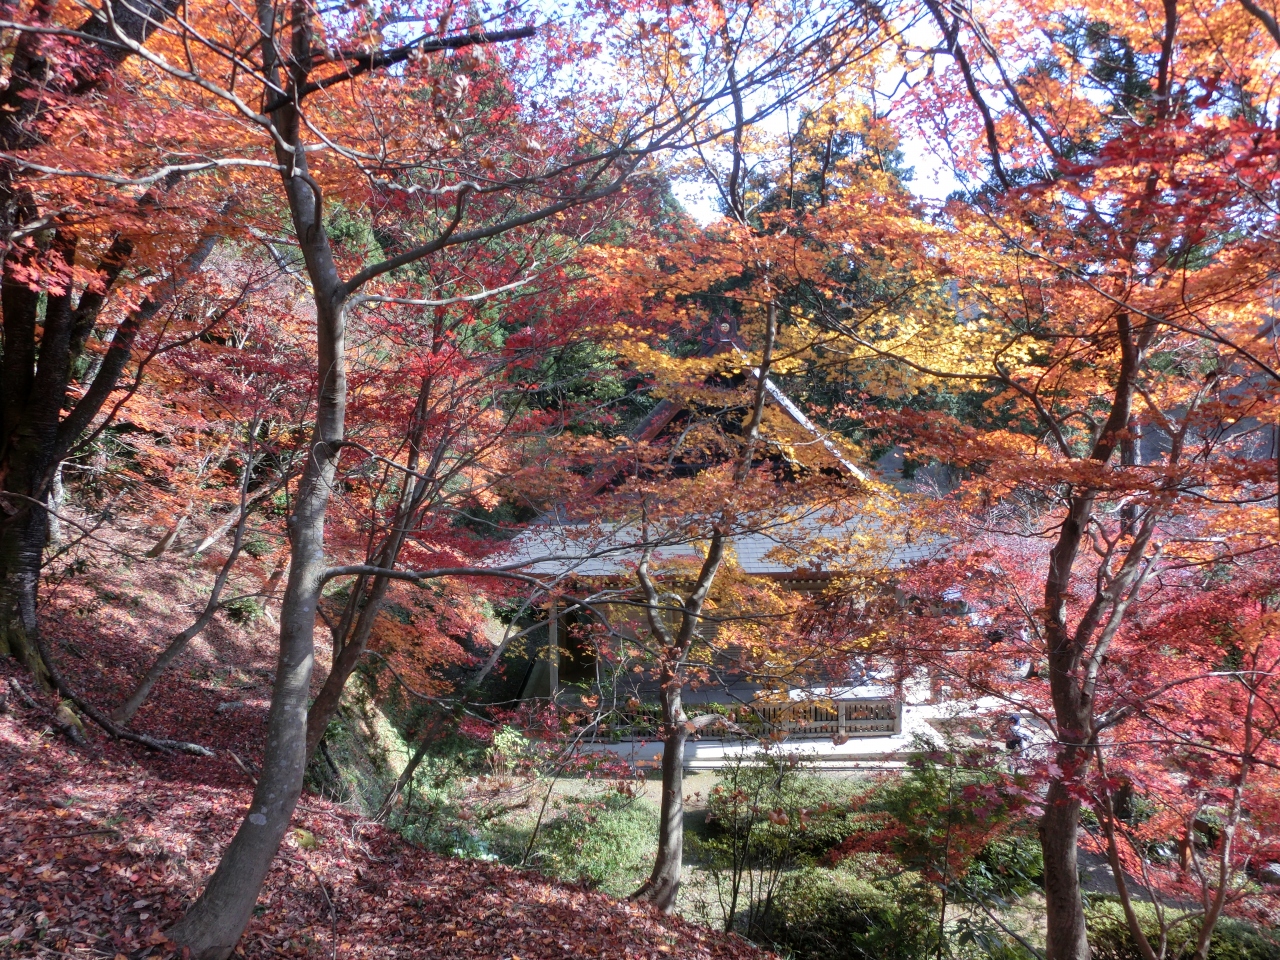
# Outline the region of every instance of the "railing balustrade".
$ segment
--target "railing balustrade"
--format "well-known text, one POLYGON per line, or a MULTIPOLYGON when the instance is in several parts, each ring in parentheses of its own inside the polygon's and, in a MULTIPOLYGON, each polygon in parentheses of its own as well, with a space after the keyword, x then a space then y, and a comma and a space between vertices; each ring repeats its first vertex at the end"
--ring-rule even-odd
POLYGON ((766 726, 776 731, 802 736, 823 737, 842 735, 851 737, 890 736, 901 731, 901 705, 899 701, 888 699, 866 699, 862 700, 837 700, 830 703, 756 704, 752 709, 766 726))

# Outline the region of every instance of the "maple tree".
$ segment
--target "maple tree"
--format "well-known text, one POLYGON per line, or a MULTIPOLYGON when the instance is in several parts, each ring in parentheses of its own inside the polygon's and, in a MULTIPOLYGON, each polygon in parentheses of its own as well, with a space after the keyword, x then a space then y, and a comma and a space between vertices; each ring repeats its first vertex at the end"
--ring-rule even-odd
MULTIPOLYGON (((36 4, 28 11, 30 31, 7 23, 13 53, 6 63, 3 118, 0 123, 0 233, 3 245, 3 396, 0 423, 0 474, 5 498, 0 543, 0 652, 15 656, 41 677, 45 671, 35 644, 37 592, 48 522, 45 506, 63 460, 81 448, 131 361, 142 367, 182 325, 174 329, 175 299, 212 250, 213 235, 174 221, 165 203, 181 177, 173 177, 142 194, 111 199, 74 193, 51 199, 29 155, 64 135, 63 121, 75 126, 85 104, 109 90, 132 50, 116 41, 115 31, 132 42, 145 41, 173 11, 173 4, 108 3, 109 17, 94 14, 64 23, 52 4, 36 4), (130 278, 132 264, 139 260, 168 281, 143 288, 130 278), (74 27, 65 38, 57 36, 62 26, 74 27)), ((197 196, 186 196, 187 212, 213 219, 197 196)))
POLYGON ((1052 746, 1037 763, 1051 960, 1083 960, 1089 952, 1075 861, 1082 841, 1110 858, 1133 939, 1146 960, 1163 960, 1169 937, 1144 934, 1127 883, 1136 875, 1157 895, 1202 903, 1196 955, 1203 960, 1219 916, 1268 909, 1241 887, 1248 863, 1275 850, 1276 541, 1275 124, 1276 17, 1259 3, 1098 5, 1022 0, 980 10, 929 0, 918 6, 598 3, 536 30, 518 8, 428 8, 110 4, 92 14, 39 3, 13 8, 0 134, 4 336, 0 468, 0 644, 112 733, 158 748, 202 749, 127 729, 163 673, 237 591, 280 599, 280 656, 255 797, 200 899, 170 933, 198 957, 232 952, 295 810, 304 772, 354 671, 376 653, 405 687, 440 695, 439 665, 466 665, 468 697, 516 632, 481 662, 455 643, 478 617, 466 591, 566 602, 596 619, 601 659, 648 658, 662 689, 663 784, 658 861, 638 897, 670 910, 681 878, 683 745, 716 715, 689 717, 682 696, 712 673, 705 651, 728 652, 777 696, 809 668, 868 651, 950 680, 950 693, 992 695, 1045 724, 1052 746), (165 532, 153 550, 202 554, 214 581, 206 602, 107 718, 69 684, 39 632, 36 602, 62 467, 109 441, 152 492, 144 513, 165 532), (632 480, 574 501, 595 528, 640 530, 634 587, 591 592, 499 560, 512 503, 543 510, 582 491, 583 474, 626 461, 632 480), (844 596, 815 607, 740 575, 731 538, 814 515, 876 520, 859 542, 803 537, 789 549, 857 567, 844 596), (641 452, 609 435, 596 396, 577 402, 559 364, 589 344, 610 376, 644 372, 648 396, 699 410, 676 443, 641 452), (944 509, 835 479, 826 470, 892 442, 960 470, 944 509), (901 69, 895 120, 944 155, 968 191, 933 209, 909 196, 894 126, 867 89, 901 69), (904 575, 870 569, 892 521, 952 544, 951 557, 904 575), (710 182, 726 218, 704 231, 663 213, 667 177, 710 182), (813 441, 767 396, 772 375, 859 442, 813 441), (690 357, 672 346, 722 319, 743 336, 736 353, 690 357), (316 618, 333 638, 329 673, 313 691, 316 618), (1181 855, 1153 866, 1150 849, 1172 835, 1181 855), (661 561, 670 544, 700 546, 699 560, 661 561), (598 614, 607 603, 625 609, 626 630, 598 614), (207 526, 191 544, 178 539, 195 515, 207 526), (1085 805, 1101 834, 1080 838, 1085 805))
POLYGON ((775 397, 774 371, 794 366, 794 353, 778 357, 783 313, 787 316, 788 347, 795 350, 804 316, 790 316, 799 282, 795 270, 797 242, 777 236, 778 223, 760 215, 743 129, 737 129, 722 167, 707 163, 702 170, 718 190, 728 221, 663 250, 660 259, 641 249, 626 263, 621 300, 631 308, 616 348, 640 368, 655 373, 655 395, 696 411, 669 449, 637 453, 633 471, 646 477, 615 492, 644 543, 635 572, 644 619, 631 633, 651 637, 649 654, 661 701, 662 779, 658 851, 650 878, 633 896, 670 911, 677 903, 683 853, 683 775, 685 747, 689 737, 714 724, 742 729, 714 711, 690 719, 682 703, 687 686, 710 683, 716 658, 732 660, 735 674, 761 682, 764 699, 790 704, 790 691, 834 662, 847 671, 851 652, 831 642, 828 634, 805 631, 807 600, 744 576, 735 568, 733 537, 762 530, 776 545, 776 552, 851 572, 871 565, 866 556, 884 548, 886 538, 865 536, 867 520, 888 504, 875 498, 870 480, 847 459, 849 451, 819 431, 801 430, 775 397), (726 340, 728 353, 683 359, 650 347, 637 331, 655 326, 665 332, 696 329, 711 314, 712 337, 726 340), (657 546, 674 541, 699 541, 701 561, 670 564, 658 560, 657 546), (724 331, 737 326, 760 359, 724 331), (851 509, 863 522, 861 543, 851 532, 851 509), (694 476, 677 480, 679 464, 694 476))
MULTIPOLYGON (((589 728, 641 706, 633 698, 625 711, 616 705, 637 672, 656 683, 659 708, 655 721, 661 744, 661 803, 657 852, 649 880, 632 895, 669 912, 675 907, 682 874, 685 747, 690 738, 716 725, 743 732, 733 717, 713 710, 690 715, 683 704, 687 691, 742 679, 760 685, 763 700, 789 705, 791 688, 808 686, 833 663, 847 669, 847 652, 832 647, 825 635, 806 632, 801 612, 811 603, 803 594, 742 570, 734 553, 738 537, 766 537, 778 557, 831 558, 831 565, 851 568, 859 555, 845 526, 849 487, 866 481, 829 455, 819 466, 791 455, 792 450, 815 439, 784 416, 764 416, 773 397, 769 378, 775 330, 772 310, 764 325, 761 363, 754 367, 738 352, 681 360, 636 349, 633 327, 629 343, 642 368, 656 370, 650 389, 664 403, 687 412, 676 437, 666 442, 642 440, 604 460, 603 476, 609 488, 597 505, 574 504, 568 536, 588 549, 596 543, 623 553, 605 584, 567 597, 597 619, 584 638, 594 646, 599 691, 582 697, 581 703, 596 715, 589 728), (615 474, 616 459, 627 459, 626 469, 615 474)), ((747 721, 757 706, 743 703, 739 719, 747 721)))
MULTIPOLYGON (((307 753, 305 719, 314 625, 322 589, 333 577, 365 573, 418 581, 452 570, 394 572, 378 566, 327 566, 326 518, 342 452, 355 444, 346 436, 348 381, 346 337, 353 316, 377 302, 428 308, 491 295, 464 273, 444 278, 442 287, 405 269, 449 249, 479 244, 553 220, 562 228, 590 231, 589 220, 570 227, 566 219, 576 208, 606 209, 648 155, 717 136, 716 104, 752 96, 821 56, 820 76, 839 63, 843 30, 836 15, 818 8, 793 12, 789 28, 762 17, 748 63, 723 28, 730 18, 722 7, 706 31, 710 50, 675 56, 703 72, 660 87, 652 99, 615 100, 617 91, 584 82, 557 107, 537 104, 519 85, 569 85, 565 59, 589 57, 601 44, 549 29, 545 43, 516 45, 505 59, 493 44, 530 39, 534 30, 471 10, 465 30, 450 35, 448 8, 424 20, 439 27, 396 43, 395 11, 322 12, 299 4, 264 8, 251 16, 220 8, 188 7, 142 35, 132 35, 109 7, 100 12, 111 44, 131 53, 132 79, 163 95, 119 97, 119 115, 80 117, 78 140, 27 150, 21 163, 50 177, 46 210, 87 181, 130 190, 190 172, 215 195, 227 187, 254 196, 257 216, 268 212, 264 191, 274 175, 288 205, 272 225, 298 246, 314 312, 316 412, 288 522, 291 560, 280 608, 281 644, 263 767, 253 805, 197 904, 171 933, 197 956, 225 956, 235 944, 297 800, 307 753), (370 205, 397 223, 384 247, 344 263, 325 212, 327 204, 370 205), (173 164, 168 145, 178 143, 198 161, 173 164), (145 145, 134 136, 142 128, 164 133, 145 145), (602 119, 585 134, 579 125, 589 116, 602 119), (174 127, 173 102, 181 102, 180 127, 174 127), (100 149, 104 141, 121 145, 121 152, 100 149), (465 51, 446 60, 431 54, 465 51)), ((36 22, 15 24, 21 35, 77 41, 76 30, 36 22)), ((511 284, 520 282, 532 266, 518 258, 507 266, 511 284)), ((395 560, 395 535, 372 551, 376 559, 395 560)), ((404 484, 401 507, 420 507, 404 484)), ((629 30, 613 30, 612 40, 629 43, 629 30)), ((679 16, 695 35, 705 25, 679 16)), ((660 63, 675 51, 661 47, 660 63)))
MULTIPOLYGON (((683 595, 669 591, 662 595, 653 565, 653 547, 646 547, 635 572, 645 600, 645 616, 648 628, 660 648, 658 673, 662 708, 662 784, 658 848, 652 875, 633 897, 649 900, 665 911, 673 910, 679 887, 683 856, 683 777, 685 745, 689 735, 713 723, 726 722, 713 712, 691 721, 683 710, 682 695, 689 678, 689 658, 704 622, 704 610, 726 554, 734 524, 731 512, 746 505, 738 496, 751 477, 762 420, 776 332, 776 315, 770 306, 755 387, 743 431, 741 447, 728 478, 732 491, 718 511, 713 506, 704 557, 683 595), (673 622, 667 624, 668 610, 673 622)), ((687 494, 678 498, 681 524, 696 523, 697 511, 690 511, 691 499, 687 494)), ((646 502, 643 509, 646 522, 654 505, 646 502)), ((700 485, 709 485, 710 477, 702 476, 700 485)))
MULTIPOLYGON (((965 544, 981 530, 1000 530, 999 555, 1017 535, 1053 545, 1045 555, 1015 550, 1000 569, 1029 579, 1010 606, 1020 626, 994 629, 984 610, 959 626, 967 641, 936 631, 936 620, 881 648, 909 668, 928 649, 930 669, 962 679, 954 690, 996 693, 1044 718, 1056 739, 1041 822, 1051 958, 1088 956, 1076 863, 1081 803, 1104 803, 1115 783, 1093 779, 1134 712, 1157 711, 1166 691, 1196 689, 1203 677, 1163 658, 1144 706, 1115 708, 1112 670, 1170 570, 1232 564, 1240 556, 1267 565, 1275 548, 1273 440, 1276 386, 1270 306, 1274 243, 1267 204, 1276 150, 1262 102, 1275 64, 1249 11, 1226 3, 1191 22, 1174 5, 1091 23, 1054 4, 1014 4, 989 18, 941 5, 925 5, 941 37, 922 52, 904 43, 904 64, 916 77, 905 117, 978 186, 933 217, 896 187, 883 163, 829 179, 832 150, 824 149, 797 179, 795 159, 774 166, 750 254, 773 265, 771 285, 801 292, 781 337, 802 376, 840 386, 832 416, 849 418, 871 442, 902 441, 915 462, 939 461, 964 469, 951 528, 933 503, 920 512, 921 527, 965 544), (1007 675, 1010 661, 1047 663, 1030 678, 1007 675)), ((1242 860, 1232 861, 1228 843, 1205 898, 1202 954, 1242 860)), ((935 610, 955 608, 948 596, 985 554, 958 549, 963 563, 941 567, 928 595, 935 610)), ((1223 747, 1221 776, 1256 768, 1268 740, 1252 725, 1235 749, 1223 747)), ((710 260, 726 282, 753 278, 739 251, 727 246, 710 260)), ((1260 671, 1227 672, 1245 699, 1265 697, 1266 653, 1260 671)), ((1208 700, 1186 716, 1188 742, 1214 711, 1208 700)), ((879 636, 901 637, 903 612, 890 604, 879 636)), ((1125 652, 1151 665, 1159 631, 1125 652)), ((1229 802, 1231 831, 1253 815, 1238 796, 1229 802)), ((866 597, 857 597, 852 615, 864 617, 866 597)), ((1171 772, 1172 783, 1188 784, 1186 769, 1171 772)), ((1134 941, 1145 943, 1130 909, 1134 941)))
MULTIPOLYGON (((118 410, 121 398, 111 396, 131 365, 135 368, 134 390, 141 372, 155 356, 200 336, 238 304, 236 292, 189 284, 190 276, 213 250, 213 235, 193 238, 194 251, 183 250, 180 239, 152 262, 155 269, 171 273, 170 278, 153 286, 142 302, 118 312, 104 311, 106 288, 138 287, 118 280, 110 266, 95 271, 78 299, 71 292, 75 242, 54 243, 38 257, 50 288, 42 294, 22 284, 6 314, 6 392, 5 463, 6 505, 2 537, 4 558, 0 578, 6 612, 5 649, 39 676, 44 672, 37 650, 36 597, 49 520, 47 502, 64 460, 84 452, 103 430, 105 420, 118 410), (117 324, 100 343, 91 338, 100 319, 117 324), (42 324, 32 313, 32 305, 47 297, 42 324), (68 414, 60 415, 73 392, 81 393, 68 414), (207 309, 210 298, 220 298, 220 308, 207 309), (39 368, 29 362, 37 351, 42 361, 39 368), (39 351, 33 333, 40 328, 39 351)), ((139 236, 125 237, 109 241, 116 246, 131 246, 139 236)), ((6 260, 6 271, 22 269, 15 256, 6 260)), ((162 228, 160 216, 154 216, 147 229, 162 228)))
MULTIPOLYGON (((1275 369, 1267 362, 1273 245, 1269 233, 1248 228, 1260 216, 1253 176, 1274 165, 1274 135, 1236 113, 1253 109, 1273 70, 1247 11, 1227 3, 1184 17, 1178 4, 1099 13, 1096 22, 1055 4, 1010 4, 982 19, 953 5, 925 4, 939 33, 936 46, 905 51, 907 70, 920 70, 909 115, 976 185, 969 196, 946 207, 944 231, 908 215, 897 228, 909 265, 943 281, 936 297, 911 297, 884 327, 831 296, 816 312, 856 365, 884 365, 907 383, 969 385, 987 392, 967 422, 940 413, 866 411, 866 423, 884 425, 916 457, 963 467, 956 527, 938 529, 966 544, 982 529, 1003 534, 992 551, 958 550, 970 566, 943 566, 929 593, 934 609, 948 610, 947 590, 959 590, 978 612, 955 623, 965 641, 911 632, 918 649, 931 650, 933 668, 960 677, 960 689, 992 692, 1042 717, 1053 737, 1040 830, 1045 862, 1049 958, 1089 956, 1076 864, 1081 804, 1089 801, 1098 768, 1126 738, 1115 727, 1159 705, 1166 691, 1197 686, 1201 673, 1160 656, 1160 631, 1138 632, 1171 570, 1269 560, 1275 548, 1274 487, 1275 369), (1017 581, 1003 586, 1005 626, 965 591, 965 573, 986 563, 1017 581), (1150 668, 1154 683, 1142 694, 1127 684, 1150 668), (1021 679, 1008 670, 1017 658, 1040 666, 1021 679), (1020 535, 1028 546, 1006 554, 1020 535)), ((1206 898, 1201 956, 1231 884, 1224 863, 1206 898)), ((1252 767, 1262 742, 1255 727, 1237 751, 1224 747, 1223 776, 1252 767)), ((1185 718, 1185 742, 1196 740, 1214 708, 1207 701, 1185 718)), ((1251 671, 1227 672, 1248 698, 1262 693, 1251 671)), ((873 242, 854 222, 830 238, 851 245, 873 242)), ((1129 909, 1133 939, 1147 946, 1129 909)))

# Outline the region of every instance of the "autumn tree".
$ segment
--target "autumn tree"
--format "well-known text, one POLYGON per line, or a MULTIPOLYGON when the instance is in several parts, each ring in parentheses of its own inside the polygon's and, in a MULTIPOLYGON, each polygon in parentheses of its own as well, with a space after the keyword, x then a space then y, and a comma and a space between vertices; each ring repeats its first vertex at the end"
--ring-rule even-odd
MULTIPOLYGON (((729 489, 720 491, 704 509, 690 495, 677 499, 682 516, 675 518, 680 525, 698 524, 699 514, 707 514, 705 554, 689 586, 679 593, 661 589, 653 559, 654 548, 646 546, 635 573, 643 594, 645 619, 659 650, 657 667, 662 709, 662 776, 658 848, 651 876, 633 897, 648 900, 666 913, 674 909, 680 884, 683 856, 684 801, 683 778, 685 745, 691 733, 723 719, 712 713, 691 721, 683 709, 682 698, 691 673, 690 656, 708 621, 705 611, 735 530, 733 511, 746 505, 738 499, 752 474, 767 393, 766 387, 776 335, 776 315, 770 306, 760 362, 737 456, 730 459, 731 467, 714 470, 701 478, 700 486, 709 487, 727 482, 729 489), (713 476, 725 469, 732 471, 725 477, 713 476), (717 511, 715 499, 724 500, 717 511)), ((647 533, 651 504, 644 503, 644 526, 647 533)))
MULTIPOLYGON (((801 569, 817 563, 829 570, 853 566, 855 553, 848 504, 866 505, 851 487, 870 494, 865 476, 821 445, 810 424, 799 424, 780 408, 776 384, 770 379, 777 322, 771 310, 762 318, 760 360, 736 349, 712 355, 681 358, 643 344, 632 326, 618 349, 640 369, 652 370, 650 390, 676 421, 669 438, 635 437, 600 464, 598 501, 567 504, 565 537, 577 541, 581 555, 612 549, 616 574, 592 595, 574 598, 599 618, 592 630, 604 699, 627 697, 636 671, 656 684, 661 714, 661 806, 657 854, 650 878, 633 896, 670 912, 675 906, 682 873, 685 747, 690 738, 718 723, 742 732, 740 725, 716 711, 692 715, 684 708, 687 691, 742 679, 758 685, 763 698, 789 704, 792 689, 811 687, 827 666, 847 667, 844 653, 804 629, 808 597, 745 571, 734 554, 738 541, 755 537, 770 542, 777 561, 801 569)), ((591 708, 607 709, 599 694, 590 694, 591 708)), ((740 719, 746 719, 756 706, 742 703, 740 719)))
MULTIPOLYGON (((909 116, 972 187, 947 208, 938 232, 912 246, 911 263, 949 281, 951 298, 911 304, 897 327, 876 329, 834 303, 822 310, 823 326, 844 338, 850 357, 932 383, 970 384, 990 394, 967 422, 935 415, 881 418, 921 456, 960 466, 970 475, 956 496, 966 507, 963 542, 976 522, 1028 540, 1028 549, 1001 562, 1026 588, 1015 591, 1018 627, 958 622, 970 635, 971 669, 926 643, 971 689, 994 690, 1044 717, 1053 737, 1040 832, 1045 861, 1049 958, 1084 958, 1089 950, 1076 866, 1081 808, 1120 738, 1117 726, 1160 702, 1165 690, 1200 684, 1201 674, 1152 657, 1163 641, 1147 620, 1170 568, 1222 564, 1275 549, 1273 430, 1276 370, 1267 360, 1273 243, 1250 183, 1274 162, 1273 133, 1245 117, 1273 110, 1267 98, 1273 71, 1258 22, 1233 3, 1191 13, 1175 2, 1092 15, 1050 4, 1016 4, 980 20, 952 5, 929 3, 937 44, 904 54, 916 78, 909 116), (1124 676, 1160 669, 1143 701, 1124 676), (1007 675, 1012 651, 1036 668, 1020 684, 1007 675)), ((1221 904, 1207 898, 1202 955, 1221 904)), ((1241 692, 1257 688, 1253 673, 1228 671, 1241 692)), ((1230 749, 1223 762, 1242 770, 1255 762, 1230 749)), ((1219 892, 1231 884, 1225 872, 1209 884, 1219 892)))
MULTIPOLYGON (((682 770, 685 744, 691 734, 718 719, 711 714, 689 720, 682 705, 684 690, 700 673, 695 650, 717 623, 704 609, 724 569, 734 573, 731 544, 735 535, 764 529, 799 565, 818 563, 864 579, 891 554, 894 535, 885 521, 893 500, 856 466, 857 450, 809 421, 801 437, 780 400, 775 375, 815 384, 823 377, 807 376, 823 336, 813 320, 825 297, 850 302, 832 290, 832 271, 849 247, 830 218, 829 204, 839 194, 845 202, 834 223, 857 222, 867 238, 881 225, 898 223, 909 210, 892 154, 895 145, 854 92, 876 76, 878 34, 870 36, 861 59, 811 93, 796 125, 767 136, 739 125, 720 152, 708 155, 685 174, 713 189, 724 216, 687 242, 667 247, 659 258, 640 250, 626 271, 637 315, 672 329, 694 330, 709 317, 730 351, 726 357, 684 361, 681 402, 706 405, 716 376, 747 375, 721 403, 740 412, 741 423, 729 428, 688 424, 681 438, 716 467, 678 485, 668 482, 647 491, 644 509, 697 534, 705 545, 698 570, 686 571, 677 591, 663 588, 648 547, 636 572, 656 659, 663 711, 662 805, 658 853, 650 880, 634 895, 671 910, 680 884, 683 820, 682 770), (878 151, 881 162, 867 162, 861 147, 878 151), (814 240, 820 231, 830 246, 814 240)), ((801 687, 817 665, 849 667, 854 657, 834 630, 806 631, 805 603, 748 589, 722 585, 716 609, 733 609, 741 625, 753 622, 770 641, 735 645, 742 675, 760 680, 766 693, 790 702, 790 687, 801 687)), ((855 270, 856 279, 842 273, 847 288, 862 285, 857 305, 872 323, 901 293, 871 280, 871 271, 855 270)), ((670 378, 683 364, 648 353, 648 364, 670 378)))
MULTIPOLYGON (((324 12, 298 4, 261 7, 252 14, 189 6, 150 35, 133 35, 110 7, 97 12, 113 45, 132 54, 139 83, 166 96, 129 99, 134 129, 180 115, 185 153, 202 157, 194 165, 172 164, 163 137, 141 151, 28 156, 67 190, 91 181, 132 189, 180 173, 207 171, 209 185, 234 182, 237 192, 261 196, 273 175, 287 207, 278 225, 300 252, 314 312, 316 380, 314 426, 289 518, 291 565, 281 604, 281 645, 261 779, 251 809, 199 901, 171 934, 197 956, 226 956, 234 947, 297 800, 306 754, 306 717, 314 625, 323 586, 333 578, 366 571, 327 565, 326 518, 347 436, 347 330, 352 314, 378 299, 429 308, 459 297, 485 296, 464 278, 441 291, 428 288, 404 270, 452 248, 495 241, 583 208, 607 209, 648 156, 716 135, 720 104, 744 100, 774 83, 787 98, 786 77, 826 76, 843 62, 843 28, 838 13, 815 6, 763 18, 749 59, 719 32, 726 12, 711 13, 704 31, 697 10, 666 15, 687 18, 694 39, 680 52, 656 39, 648 62, 659 68, 672 57, 695 66, 677 85, 655 84, 649 98, 624 99, 608 86, 562 68, 602 51, 600 42, 547 27, 546 42, 518 44, 535 33, 523 24, 506 25, 474 9, 460 31, 451 28, 447 8, 425 18, 433 26, 422 36, 396 25, 405 19, 393 11, 324 12), (335 249, 328 213, 338 201, 351 208, 385 199, 410 228, 398 242, 346 267, 335 249), (545 96, 552 88, 566 91, 556 106, 545 96), (518 42, 505 57, 495 49, 502 42, 518 42), (438 68, 438 55, 461 50, 438 68)), ((21 36, 77 38, 72 30, 35 21, 17 24, 21 36)), ((627 42, 625 34, 605 20, 605 42, 627 42)), ((431 571, 411 571, 407 578, 423 580, 431 571)), ((512 283, 532 265, 516 265, 512 283)), ((423 22, 423 11, 414 11, 407 22, 423 22)))
MULTIPOLYGON (((37 591, 48 522, 45 507, 62 461, 82 446, 130 365, 155 354, 157 327, 172 326, 173 301, 211 252, 215 234, 168 218, 167 200, 181 181, 181 170, 155 180, 129 195, 109 197, 81 189, 68 192, 50 183, 40 160, 51 145, 56 155, 76 136, 87 104, 109 101, 115 111, 120 70, 134 54, 128 43, 145 42, 173 12, 174 4, 109 3, 101 11, 77 15, 44 3, 7 14, 20 20, 5 25, 12 55, 6 61, 3 120, 0 124, 0 230, 3 246, 3 384, 0 461, 4 500, 0 538, 0 651, 18 659, 39 676, 46 674, 34 643, 37 591), (131 279, 141 266, 167 281, 142 288, 131 279)), ((213 215, 198 195, 186 195, 187 212, 213 215)))

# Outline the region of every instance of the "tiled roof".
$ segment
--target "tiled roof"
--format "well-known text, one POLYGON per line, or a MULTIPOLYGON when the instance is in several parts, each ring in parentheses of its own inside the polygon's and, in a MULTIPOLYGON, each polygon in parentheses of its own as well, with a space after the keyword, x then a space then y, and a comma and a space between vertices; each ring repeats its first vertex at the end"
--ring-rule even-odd
MULTIPOLYGON (((867 565, 860 555, 874 544, 874 564, 881 569, 896 569, 939 552, 940 541, 912 541, 888 534, 873 517, 831 523, 825 511, 804 511, 798 508, 789 517, 753 526, 747 524, 729 537, 735 560, 744 573, 765 576, 786 576, 812 572, 817 577, 867 565)), ((631 573, 641 560, 645 541, 636 525, 592 526, 568 523, 546 523, 532 526, 508 544, 493 560, 505 564, 523 564, 524 571, 541 575, 603 577, 631 573)), ((676 562, 698 562, 702 559, 704 537, 697 540, 675 536, 656 539, 651 565, 657 568, 676 562)))
MULTIPOLYGON (((867 554, 867 545, 875 543, 875 565, 881 569, 902 567, 938 551, 940 544, 888 538, 880 523, 871 517, 832 522, 830 512, 799 508, 778 510, 778 519, 748 521, 730 537, 733 555, 743 572, 761 576, 800 577, 809 572, 817 578, 867 563, 852 563, 853 558, 867 554)), ((592 526, 564 520, 566 511, 558 508, 545 520, 526 529, 492 559, 498 563, 521 564, 526 572, 556 576, 608 577, 633 572, 643 556, 644 542, 635 525, 592 526)), ((825 449, 840 467, 860 482, 869 478, 842 451, 838 444, 814 422, 768 377, 764 382, 769 400, 825 449)), ((699 538, 667 536, 658 541, 650 564, 657 567, 677 562, 699 562, 703 556, 699 538)), ((664 399, 631 434, 633 442, 647 443, 657 438, 683 407, 664 399)), ((747 365, 748 358, 742 343, 732 334, 722 334, 703 353, 736 352, 752 378, 759 379, 759 369, 747 365)), ((611 462, 602 464, 584 486, 582 497, 595 496, 616 477, 618 468, 611 462)), ((690 524, 687 517, 683 526, 706 527, 710 524, 690 524)))

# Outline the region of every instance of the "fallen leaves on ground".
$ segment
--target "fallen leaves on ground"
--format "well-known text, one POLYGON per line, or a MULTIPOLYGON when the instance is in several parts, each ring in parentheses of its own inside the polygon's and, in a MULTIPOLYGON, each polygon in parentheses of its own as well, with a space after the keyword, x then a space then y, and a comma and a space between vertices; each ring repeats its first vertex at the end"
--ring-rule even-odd
MULTIPOLYGON (((89 749, 75 749, 49 726, 56 704, 43 697, 43 713, 11 700, 0 727, 0 957, 161 958, 175 954, 163 933, 192 901, 239 822, 250 796, 251 783, 223 745, 214 759, 161 755, 109 741, 91 729, 89 749)), ((493 863, 451 859, 428 853, 335 803, 306 794, 264 888, 256 911, 239 949, 245 957, 438 958, 666 960, 759 960, 767 955, 745 941, 594 892, 493 863)))

